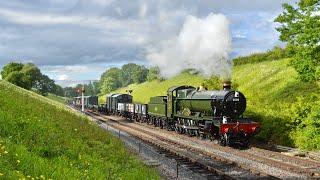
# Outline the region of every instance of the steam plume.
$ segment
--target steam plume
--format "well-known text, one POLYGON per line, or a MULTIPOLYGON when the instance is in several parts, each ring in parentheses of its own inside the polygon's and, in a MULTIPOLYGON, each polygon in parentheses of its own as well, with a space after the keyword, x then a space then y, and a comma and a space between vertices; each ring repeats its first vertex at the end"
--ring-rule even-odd
POLYGON ((225 16, 221 14, 211 14, 204 18, 199 18, 192 16, 187 17, 182 28, 177 37, 171 39, 160 43, 160 47, 149 50, 147 58, 151 64, 159 66, 161 75, 165 77, 170 77, 176 75, 182 71, 182 70, 190 68, 195 69, 205 76, 216 75, 225 78, 230 78, 231 74, 231 62, 229 58, 229 54, 231 50, 231 38, 229 28, 229 22, 225 16))

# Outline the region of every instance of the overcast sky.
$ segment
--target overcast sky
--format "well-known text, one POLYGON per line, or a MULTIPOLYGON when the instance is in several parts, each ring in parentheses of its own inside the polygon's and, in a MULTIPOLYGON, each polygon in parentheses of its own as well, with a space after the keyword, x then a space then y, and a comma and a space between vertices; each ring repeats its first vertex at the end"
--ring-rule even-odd
POLYGON ((201 18, 211 13, 221 13, 229 19, 232 38, 232 50, 231 57, 248 54, 253 52, 264 51, 280 44, 273 20, 282 10, 281 3, 288 2, 292 4, 295 0, 182 0, 162 0, 156 1, 148 0, 46 0, 1 0, 0 5, 0 67, 13 60, 18 60, 22 62, 32 62, 39 66, 44 73, 56 80, 85 80, 98 79, 105 69, 112 66, 120 66, 125 63, 132 62, 148 65, 146 58, 146 51, 148 47, 155 45, 161 41, 177 35, 182 27, 184 21, 189 15, 201 18))

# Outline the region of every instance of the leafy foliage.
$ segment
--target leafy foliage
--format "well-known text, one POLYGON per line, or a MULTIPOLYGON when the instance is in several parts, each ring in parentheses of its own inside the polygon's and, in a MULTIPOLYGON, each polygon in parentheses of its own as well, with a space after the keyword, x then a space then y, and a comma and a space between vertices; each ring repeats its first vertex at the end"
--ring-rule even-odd
POLYGON ((155 67, 151 67, 149 68, 149 72, 147 78, 148 81, 152 81, 154 80, 161 79, 160 74, 160 68, 156 66, 155 67))
POLYGON ((85 96, 92 95, 96 95, 100 93, 100 86, 101 86, 99 82, 95 81, 91 81, 90 83, 86 84, 78 84, 74 87, 68 87, 62 88, 62 95, 57 94, 57 95, 62 96, 64 96, 68 98, 76 97, 81 95, 81 91, 84 87, 85 91, 84 94, 85 96))
POLYGON ((7 77, 11 72, 18 71, 22 70, 22 69, 24 65, 21 63, 11 62, 9 63, 3 67, 3 70, 1 72, 2 79, 8 78, 7 77))
POLYGON ((288 112, 292 114, 290 117, 290 125, 293 130, 291 133, 291 137, 294 141, 296 145, 304 149, 320 149, 320 98, 317 94, 307 97, 301 97, 297 98, 297 102, 292 105, 288 112))
POLYGON ((274 21, 280 23, 281 26, 276 29, 280 32, 280 40, 286 42, 291 46, 295 47, 295 52, 293 60, 291 64, 296 70, 299 74, 299 78, 304 81, 314 81, 320 78, 318 76, 318 71, 320 64, 320 17, 319 13, 320 9, 320 2, 317 0, 301 0, 297 3, 297 7, 287 4, 283 4, 284 12, 278 16, 274 21))
POLYGON ((25 64, 12 62, 4 66, 3 70, 1 72, 2 78, 5 80, 28 90, 33 89, 37 92, 42 95, 46 95, 49 93, 60 94, 61 96, 62 91, 61 93, 62 88, 54 83, 54 81, 47 76, 42 74, 39 68, 34 65, 35 64, 29 63, 25 64))
POLYGON ((138 65, 133 63, 131 63, 123 65, 121 69, 115 67, 107 70, 101 75, 100 82, 100 88, 102 93, 108 93, 118 88, 126 86, 133 83, 141 83, 146 81, 147 80, 148 72, 149 71, 146 67, 142 65, 138 65))

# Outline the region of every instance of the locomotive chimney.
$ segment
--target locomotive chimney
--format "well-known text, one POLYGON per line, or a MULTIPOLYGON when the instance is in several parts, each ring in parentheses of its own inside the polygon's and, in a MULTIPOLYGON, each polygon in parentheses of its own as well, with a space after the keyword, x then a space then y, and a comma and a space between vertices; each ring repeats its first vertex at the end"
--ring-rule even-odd
POLYGON ((231 82, 229 81, 224 81, 223 84, 223 90, 225 90, 226 91, 231 89, 231 82))

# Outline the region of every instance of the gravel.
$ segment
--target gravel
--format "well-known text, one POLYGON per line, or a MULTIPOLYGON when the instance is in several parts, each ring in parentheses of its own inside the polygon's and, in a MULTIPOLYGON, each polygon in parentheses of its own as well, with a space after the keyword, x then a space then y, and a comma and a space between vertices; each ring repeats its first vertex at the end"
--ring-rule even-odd
MULTIPOLYGON (((175 134, 175 133, 166 131, 151 127, 147 129, 147 126, 144 126, 143 130, 148 131, 150 131, 150 133, 155 133, 159 135, 163 136, 173 141, 175 141, 192 147, 196 149, 203 150, 207 152, 211 153, 217 156, 227 159, 243 166, 258 170, 267 174, 284 179, 304 179, 308 178, 308 177, 302 174, 295 173, 282 169, 267 165, 258 161, 251 160, 247 158, 242 157, 236 154, 238 154, 242 152, 237 150, 235 150, 239 152, 235 153, 229 153, 234 150, 230 148, 218 147, 213 147, 214 144, 208 145, 209 144, 213 142, 208 142, 194 138, 190 138, 184 135, 175 134), (169 135, 167 134, 173 134, 171 135, 167 136, 169 135)), ((141 125, 131 123, 127 125, 138 127, 141 125)))
MULTIPOLYGON (((177 165, 177 161, 173 158, 169 157, 165 154, 161 150, 142 141, 126 133, 127 132, 120 131, 120 138, 129 149, 140 157, 141 160, 147 165, 151 167, 155 167, 160 173, 163 178, 167 179, 182 179, 180 180, 189 179, 196 179, 200 180, 211 179, 222 179, 212 174, 204 175, 192 171, 191 168, 186 165, 179 165, 178 178, 177 177, 176 169, 177 165), (139 151, 139 143, 140 145, 140 154, 139 151)), ((115 136, 119 137, 119 130, 112 127, 104 123, 98 122, 99 126, 104 129, 110 132, 115 136)))
MULTIPOLYGON (((259 159, 250 157, 248 158, 250 154, 242 152, 238 150, 234 150, 230 148, 219 147, 218 145, 215 145, 211 142, 200 140, 196 138, 191 138, 184 135, 180 135, 172 132, 168 132, 151 126, 149 128, 145 125, 141 125, 133 123, 128 123, 127 125, 128 127, 143 128, 143 131, 149 132, 168 139, 173 142, 177 142, 193 148, 199 150, 204 151, 227 160, 234 162, 242 167, 244 167, 260 171, 282 179, 307 179, 308 177, 302 174, 296 173, 272 166, 259 161, 259 159)), ((164 178, 169 179, 176 179, 176 166, 177 162, 173 157, 168 157, 162 153, 159 149, 146 143, 142 142, 138 139, 124 132, 121 132, 121 138, 124 142, 131 150, 139 155, 139 156, 145 163, 156 167, 164 178), (139 154, 139 143, 140 143, 141 150, 139 154)), ((192 169, 194 167, 190 167, 183 165, 179 165, 179 175, 178 179, 219 179, 219 177, 214 175, 212 177, 200 175, 206 173, 193 172, 192 169)), ((117 136, 119 131, 109 126, 108 129, 106 124, 100 122, 99 125, 103 128, 107 129, 117 136)), ((228 173, 228 174, 232 173, 236 174, 240 172, 237 171, 232 172, 232 168, 228 173)), ((210 161, 213 161, 212 157, 210 161)))

